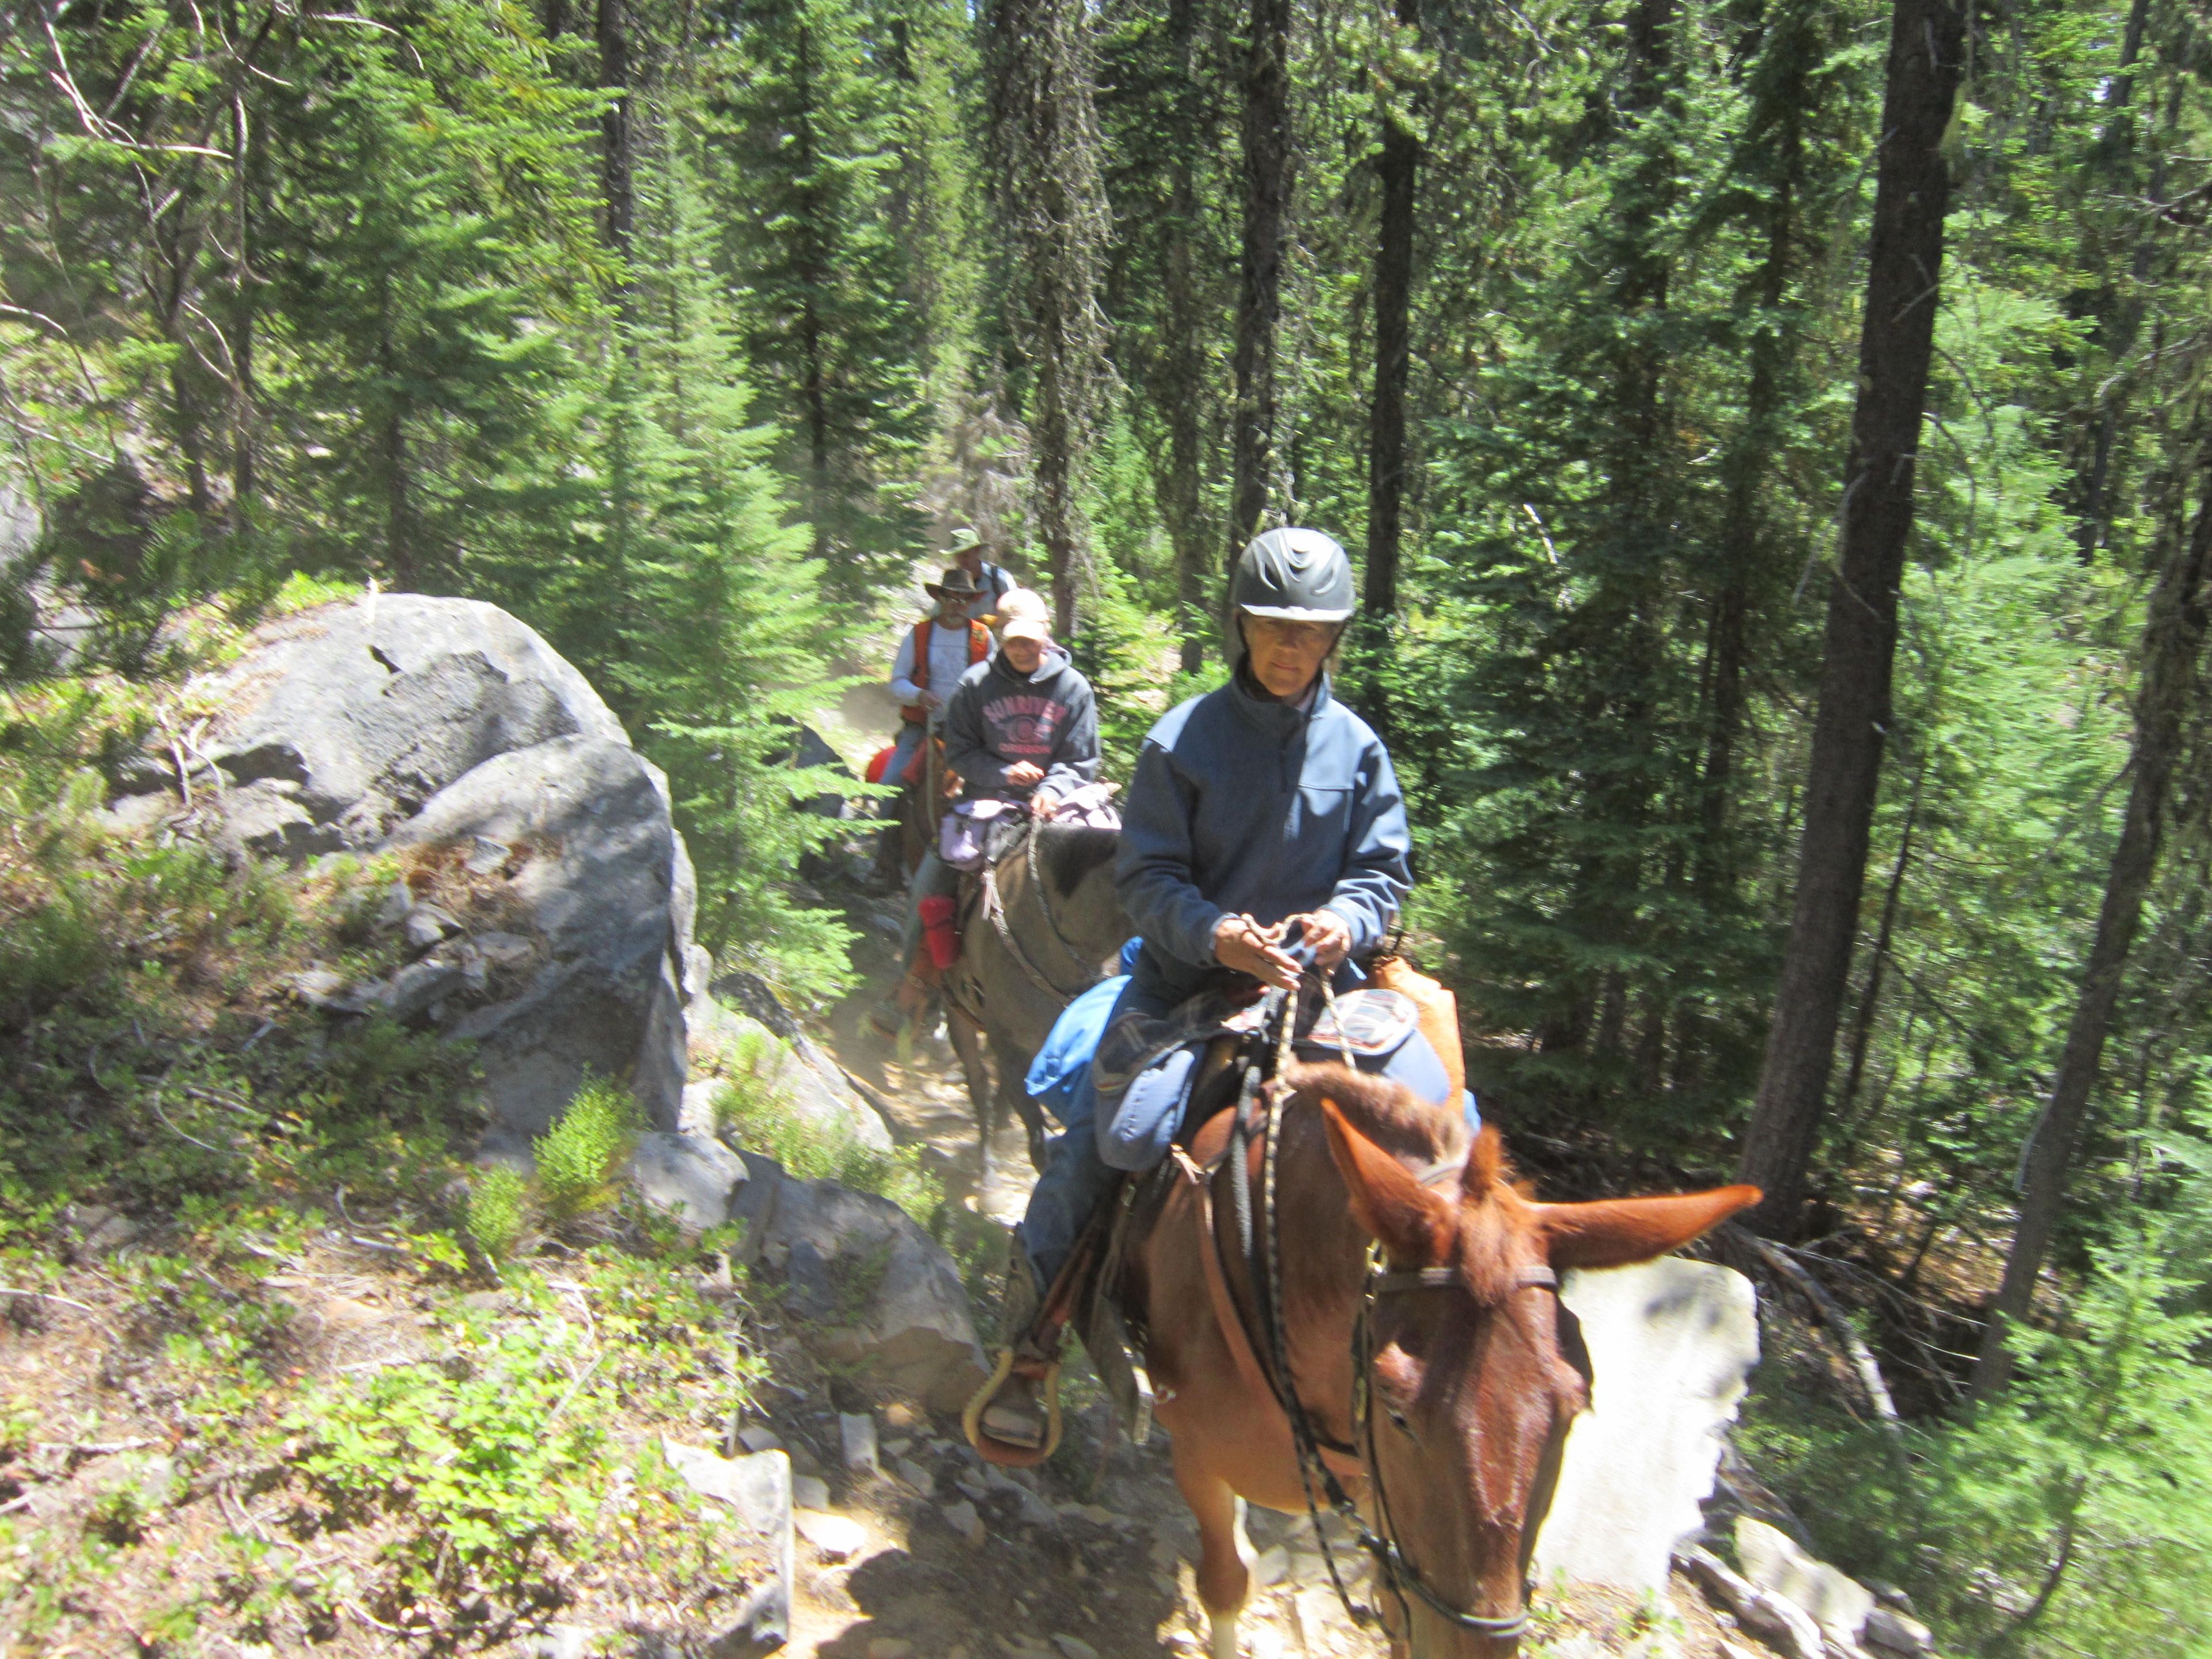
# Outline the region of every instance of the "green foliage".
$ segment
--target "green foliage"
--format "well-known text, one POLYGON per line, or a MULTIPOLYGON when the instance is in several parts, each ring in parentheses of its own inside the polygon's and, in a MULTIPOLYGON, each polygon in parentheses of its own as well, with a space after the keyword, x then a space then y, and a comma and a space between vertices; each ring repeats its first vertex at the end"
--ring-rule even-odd
POLYGON ((533 1575, 549 1543, 586 1523, 594 1510, 601 1442, 589 1356, 580 1333, 556 1317, 525 1322, 464 1343, 451 1363, 398 1365, 308 1396, 289 1425, 311 1442, 298 1464, 335 1503, 386 1509, 400 1528, 391 1550, 411 1588, 422 1594, 452 1585, 466 1569, 511 1585, 533 1575))
POLYGON ((862 1143, 844 1125, 808 1115, 791 1105, 762 1079, 753 1064, 742 1058, 714 1097, 717 1129, 748 1148, 770 1157, 791 1174, 803 1179, 832 1178, 848 1187, 890 1200, 927 1227, 935 1221, 945 1201, 940 1187, 921 1167, 919 1149, 910 1146, 881 1150, 862 1143))
MULTIPOLYGON (((854 592, 909 542, 920 526, 898 497, 921 445, 921 320, 912 302, 908 251, 894 230, 902 106, 913 97, 912 35, 883 31, 854 0, 727 0, 715 9, 731 38, 714 64, 708 118, 715 218, 725 228, 718 261, 739 289, 749 374, 775 413, 782 468, 798 484, 812 530, 812 553, 841 586, 854 592)), ((943 201, 944 184, 929 179, 921 191, 925 201, 943 201)))
POLYGON ((528 1179, 518 1170, 496 1164, 481 1173, 471 1185, 466 1203, 464 1223, 470 1237, 489 1261, 497 1263, 507 1260, 529 1224, 531 1194, 528 1179))
POLYGON ((581 1087, 557 1121, 534 1144, 538 1188, 549 1214, 557 1221, 571 1220, 613 1200, 615 1182, 633 1144, 636 1115, 635 1104, 627 1091, 610 1083, 594 1080, 581 1087))

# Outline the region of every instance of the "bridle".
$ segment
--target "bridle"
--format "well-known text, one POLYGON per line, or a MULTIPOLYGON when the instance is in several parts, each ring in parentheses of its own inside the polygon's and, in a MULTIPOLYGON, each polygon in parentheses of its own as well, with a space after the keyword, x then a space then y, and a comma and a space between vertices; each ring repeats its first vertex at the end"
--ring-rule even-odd
MULTIPOLYGON (((1241 1207, 1249 1180, 1243 1153, 1245 1109, 1256 1095, 1265 1100, 1260 1129, 1263 1147, 1264 1293, 1255 1297, 1268 1340, 1273 1374, 1268 1379, 1291 1427, 1303 1494, 1333 1587, 1354 1623, 1371 1623, 1377 1615, 1352 1601, 1321 1524, 1316 1492, 1346 1524, 1358 1545, 1374 1559, 1379 1577, 1395 1594, 1410 1625, 1409 1595, 1451 1624, 1477 1635, 1504 1641, 1524 1635, 1530 1625, 1525 1566, 1521 1607, 1509 1613, 1474 1613, 1454 1605, 1433 1587, 1400 1547, 1375 1446, 1370 1371, 1373 1361, 1370 1316, 1382 1297, 1462 1285, 1458 1271, 1449 1267, 1385 1272, 1371 1249, 1352 1334, 1354 1447, 1323 1439, 1297 1391, 1289 1363, 1288 1338, 1282 1308, 1279 1218, 1275 1196, 1279 1115, 1296 1015, 1296 998, 1277 991, 1275 1017, 1279 1021, 1273 1077, 1265 1087, 1257 1086, 1258 1060, 1250 1061, 1233 1125, 1231 1159, 1241 1207), (1324 1443, 1329 1449, 1356 1455, 1365 1463, 1382 1531, 1371 1528, 1322 1455, 1324 1443)), ((1549 1266, 1534 1265, 1519 1269, 1511 1290, 1540 1289, 1557 1295, 1558 1277, 1549 1266)), ((1425 1186, 1458 1176, 1462 1165, 1454 1162, 1419 1173, 1425 1186)), ((1322 991, 1333 1011, 1336 998, 1322 976, 1322 991)), ((1240 1231, 1249 1229, 1248 1214, 1239 1212, 1240 1231)), ((1355 1069, 1347 1047, 1343 1054, 1347 1067, 1355 1069)))

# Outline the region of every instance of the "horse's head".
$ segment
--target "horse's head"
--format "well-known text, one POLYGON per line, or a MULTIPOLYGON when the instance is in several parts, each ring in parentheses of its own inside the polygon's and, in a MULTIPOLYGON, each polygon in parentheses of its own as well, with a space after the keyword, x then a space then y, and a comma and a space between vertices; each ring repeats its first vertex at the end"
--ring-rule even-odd
POLYGON ((1497 1130, 1487 1127, 1476 1139, 1459 1179, 1439 1188, 1422 1183, 1324 1094, 1322 1107, 1330 1151, 1348 1188, 1353 1217, 1379 1243, 1390 1271, 1367 1310, 1367 1443, 1376 1529, 1394 1543, 1407 1566, 1398 1594, 1377 1583, 1395 1654, 1470 1656, 1511 1653, 1518 1637, 1485 1631, 1522 1609, 1527 1565, 1572 1418, 1588 1405, 1587 1357, 1550 1284, 1553 1271, 1638 1263, 1670 1251, 1759 1199, 1758 1188, 1740 1185, 1694 1194, 1563 1205, 1535 1203, 1512 1186, 1497 1130))

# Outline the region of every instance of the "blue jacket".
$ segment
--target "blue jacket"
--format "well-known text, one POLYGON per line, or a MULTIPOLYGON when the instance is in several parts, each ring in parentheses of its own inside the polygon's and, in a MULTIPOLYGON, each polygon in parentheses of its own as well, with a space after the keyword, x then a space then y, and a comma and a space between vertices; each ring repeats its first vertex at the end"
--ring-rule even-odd
POLYGON ((1136 977, 1157 988, 1188 994, 1213 965, 1212 933, 1224 913, 1249 912, 1263 925, 1326 905, 1349 924, 1355 955, 1380 946, 1410 886, 1410 839, 1401 793, 1384 745, 1362 720, 1334 699, 1324 673, 1306 711, 1255 694, 1242 671, 1231 684, 1178 706, 1156 725, 1144 744, 1127 797, 1115 872, 1117 890, 1133 925, 1146 941, 1136 977))

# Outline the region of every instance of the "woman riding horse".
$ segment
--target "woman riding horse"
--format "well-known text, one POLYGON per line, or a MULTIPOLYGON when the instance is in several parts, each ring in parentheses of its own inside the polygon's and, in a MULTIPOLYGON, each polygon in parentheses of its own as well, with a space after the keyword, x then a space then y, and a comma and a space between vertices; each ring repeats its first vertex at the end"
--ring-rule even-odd
MULTIPOLYGON (((1144 946, 1113 1015, 1165 1016, 1194 997, 1235 981, 1291 990, 1303 969, 1286 947, 1291 928, 1317 970, 1345 977, 1347 959, 1376 951, 1410 887, 1409 837, 1400 792, 1385 746, 1364 722, 1334 698, 1324 665, 1355 609, 1353 575, 1341 545, 1316 530, 1267 531, 1243 551, 1230 594, 1240 653, 1231 684, 1171 710, 1147 736, 1126 799, 1115 885, 1144 946)), ((1148 1167, 1164 1156, 1175 1127, 1122 1123, 1123 1099, 1101 1097, 1092 1075, 1075 1090, 1018 1232, 1030 1272, 1010 1271, 1003 1327, 1014 1340, 1012 1369, 979 1419, 987 1436, 1019 1448, 1042 1445, 1047 1424, 1037 1387, 1058 1352, 1060 1328, 1036 1326, 1036 1307, 1121 1168, 1148 1167)))

